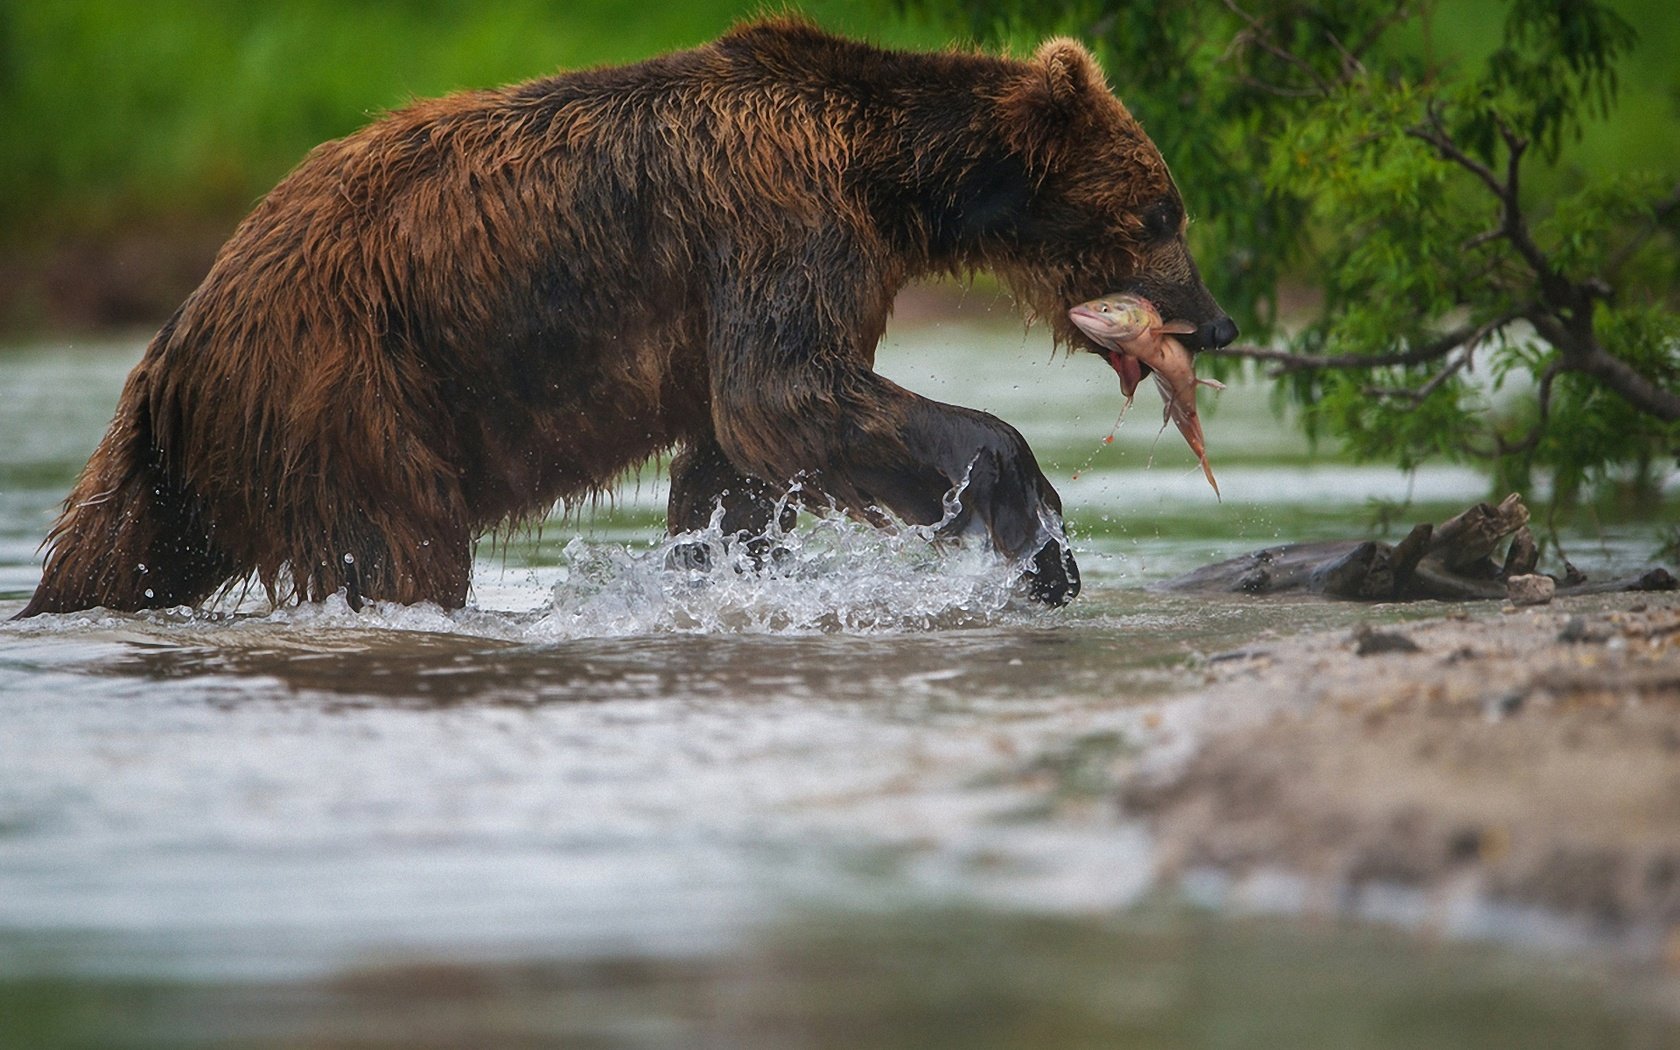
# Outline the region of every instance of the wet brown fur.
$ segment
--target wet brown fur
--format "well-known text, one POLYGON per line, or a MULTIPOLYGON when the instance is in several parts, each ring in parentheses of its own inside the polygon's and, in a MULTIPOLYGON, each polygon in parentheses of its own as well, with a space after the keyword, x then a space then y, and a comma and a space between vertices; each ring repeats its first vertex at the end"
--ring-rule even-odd
MULTIPOLYGON (((746 25, 711 45, 646 61, 417 103, 311 152, 236 229, 205 280, 156 335, 123 390, 115 417, 51 531, 42 583, 22 615, 103 605, 120 610, 195 604, 254 574, 273 601, 347 596, 460 606, 468 599, 472 542, 487 530, 598 491, 627 469, 680 443, 705 471, 676 479, 686 513, 733 482, 784 482, 802 472, 842 505, 884 504, 910 517, 938 516, 922 489, 944 491, 912 433, 992 419, 920 400, 872 373, 873 354, 897 289, 922 274, 994 269, 1067 341, 1066 307, 1176 265, 1183 210, 1162 159, 1076 43, 1052 40, 1029 62, 964 53, 899 54, 832 37, 794 20, 746 25), (1150 210, 1171 209, 1164 228, 1148 229, 1150 210)), ((1216 310, 1192 269, 1171 275, 1193 310, 1216 310)))

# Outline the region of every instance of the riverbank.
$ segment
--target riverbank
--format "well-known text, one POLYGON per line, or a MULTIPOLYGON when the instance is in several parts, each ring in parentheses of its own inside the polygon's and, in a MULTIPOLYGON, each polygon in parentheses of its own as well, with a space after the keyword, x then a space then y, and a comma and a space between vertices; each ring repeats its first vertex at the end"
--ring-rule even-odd
POLYGON ((1157 838, 1157 873, 1225 903, 1396 919, 1409 926, 1471 936, 1494 934, 1501 909, 1535 909, 1522 926, 1528 940, 1553 936, 1610 939, 1641 957, 1680 968, 1680 600, 1671 594, 1578 597, 1522 611, 1491 603, 1439 619, 1269 638, 1208 659, 1205 686, 1192 697, 1208 727, 1189 754, 1168 749, 1171 761, 1141 764, 1120 790, 1124 811, 1148 823, 1157 838))

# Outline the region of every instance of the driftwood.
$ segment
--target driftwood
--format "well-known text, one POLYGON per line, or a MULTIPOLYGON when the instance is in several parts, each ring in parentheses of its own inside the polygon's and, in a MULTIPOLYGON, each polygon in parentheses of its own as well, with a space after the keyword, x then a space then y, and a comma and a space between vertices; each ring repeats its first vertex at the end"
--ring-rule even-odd
MULTIPOLYGON (((1479 503, 1437 526, 1418 524, 1397 545, 1373 540, 1326 541, 1270 547, 1199 569, 1162 585, 1167 590, 1197 593, 1243 593, 1258 596, 1285 594, 1312 595, 1351 600, 1378 601, 1504 599, 1508 593, 1510 579, 1535 573, 1540 549, 1528 527, 1529 511, 1514 493, 1498 504, 1479 503), (1495 554, 1509 538, 1503 558, 1495 561, 1495 554)), ((1676 578, 1661 567, 1614 580, 1592 581, 1565 560, 1563 578, 1555 578, 1557 594, 1675 590, 1676 578)))

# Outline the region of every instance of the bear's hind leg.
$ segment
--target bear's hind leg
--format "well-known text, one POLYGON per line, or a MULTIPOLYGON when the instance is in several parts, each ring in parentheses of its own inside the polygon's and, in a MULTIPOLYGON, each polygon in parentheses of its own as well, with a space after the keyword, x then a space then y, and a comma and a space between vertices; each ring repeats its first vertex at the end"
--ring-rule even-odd
MULTIPOLYGON (((367 601, 386 601, 404 605, 430 601, 448 609, 465 606, 471 581, 472 537, 463 517, 430 519, 380 508, 374 510, 358 509, 321 531, 311 554, 295 553, 286 559, 297 596, 307 601, 321 601, 341 590, 351 608, 359 611, 367 601)), ((277 573, 263 571, 265 584, 277 573)))
MULTIPOLYGON (((792 530, 798 513, 775 486, 736 469, 713 439, 703 439, 692 442, 673 459, 670 470, 671 485, 668 503, 668 534, 674 535, 706 528, 721 505, 720 530, 730 542, 744 542, 754 564, 760 564, 769 553, 768 532, 773 521, 784 531, 792 530)), ((703 569, 710 566, 705 547, 690 544, 679 551, 676 560, 685 567, 703 569)))

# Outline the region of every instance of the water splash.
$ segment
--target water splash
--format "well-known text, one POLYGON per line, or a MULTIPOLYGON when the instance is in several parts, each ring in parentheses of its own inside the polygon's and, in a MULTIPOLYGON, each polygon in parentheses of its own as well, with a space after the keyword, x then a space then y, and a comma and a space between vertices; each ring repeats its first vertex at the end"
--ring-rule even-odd
MULTIPOLYGON (((716 515, 706 528, 666 539, 646 548, 572 540, 563 551, 565 577, 554 589, 552 602, 524 632, 532 640, 667 632, 800 634, 834 632, 865 633, 913 631, 996 624, 1013 610, 1029 615, 1018 581, 1021 567, 996 555, 978 540, 933 539, 941 525, 881 529, 836 515, 821 515, 788 532, 775 528, 751 541, 726 536, 716 515)), ((955 515, 957 492, 947 499, 947 521, 955 515)))
MULTIPOLYGON (((341 593, 318 603, 270 608, 258 593, 241 591, 203 611, 183 608, 123 614, 102 610, 50 615, 6 625, 6 633, 159 631, 171 637, 204 632, 302 632, 319 642, 321 631, 430 633, 473 636, 538 645, 584 638, 670 633, 725 633, 742 634, 903 633, 1028 621, 1052 614, 1028 599, 1019 578, 1026 565, 995 554, 982 534, 954 538, 937 534, 957 517, 960 489, 946 497, 946 517, 936 525, 876 527, 832 513, 805 515, 797 527, 746 539, 725 534, 719 513, 705 529, 633 543, 574 538, 560 551, 559 566, 534 571, 527 585, 485 588, 489 603, 449 611, 429 602, 408 606, 374 600, 353 611, 341 593)), ((1058 521, 1044 520, 1040 531, 1065 543, 1058 521)))

